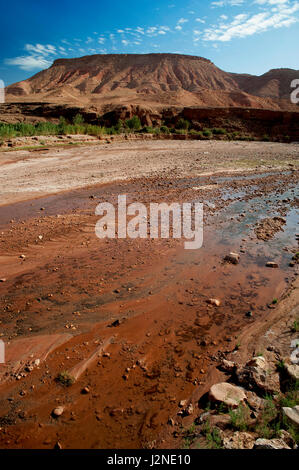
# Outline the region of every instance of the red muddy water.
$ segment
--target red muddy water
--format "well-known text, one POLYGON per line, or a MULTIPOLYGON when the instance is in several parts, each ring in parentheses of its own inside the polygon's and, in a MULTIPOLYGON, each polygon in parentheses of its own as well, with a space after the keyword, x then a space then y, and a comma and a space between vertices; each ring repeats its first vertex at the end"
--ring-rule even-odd
POLYGON ((244 330, 259 321, 266 321, 275 303, 291 284, 296 272, 288 265, 297 247, 295 236, 298 225, 298 176, 296 172, 274 173, 234 178, 228 176, 178 179, 174 182, 157 178, 150 180, 138 180, 84 189, 0 207, 1 230, 0 234, 1 278, 6 280, 0 284, 0 330, 6 345, 8 362, 0 367, 1 386, 0 415, 0 447, 51 448, 58 442, 65 448, 111 448, 170 447, 176 445, 173 434, 186 419, 177 415, 179 401, 183 399, 199 399, 208 389, 213 380, 222 374, 215 368, 224 353, 239 348, 239 337, 244 330), (98 240, 94 230, 98 217, 94 215, 96 204, 105 201, 116 203, 118 194, 127 194, 128 202, 205 202, 204 246, 198 250, 185 250, 181 240, 98 240), (257 239, 254 228, 261 219, 276 215, 286 218, 283 230, 273 234, 267 242, 257 239), (54 380, 63 371, 67 371, 77 379, 69 388, 54 380), (222 260, 231 250, 240 254, 240 263, 235 266, 222 260), (50 414, 59 405, 64 407, 63 415, 56 419, 50 414), (280 268, 272 269, 265 266, 267 261, 276 261, 280 268), (207 302, 213 297, 221 302, 218 307, 207 302), (171 417, 175 420, 175 428, 167 424, 171 417), (208 190, 197 189, 206 186, 212 187, 208 190))

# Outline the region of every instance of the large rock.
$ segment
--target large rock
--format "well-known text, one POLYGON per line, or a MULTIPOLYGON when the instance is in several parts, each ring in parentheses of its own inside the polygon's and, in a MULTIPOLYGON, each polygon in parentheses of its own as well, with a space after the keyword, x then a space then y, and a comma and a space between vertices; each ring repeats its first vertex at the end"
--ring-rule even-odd
POLYGON ((299 428, 299 405, 298 405, 293 408, 287 407, 283 407, 282 409, 283 413, 290 422, 295 426, 299 428))
POLYGON ((296 449, 297 447, 296 443, 293 437, 288 431, 284 430, 280 430, 280 437, 287 445, 293 449, 296 449))
POLYGON ((216 427, 222 430, 226 429, 231 423, 231 418, 229 414, 221 414, 217 415, 211 415, 211 417, 209 419, 209 423, 211 427, 218 426, 216 427))
POLYGON ((227 263, 235 264, 235 265, 239 263, 240 255, 234 252, 230 252, 229 254, 225 256, 224 261, 229 262, 227 263))
POLYGON ((266 403, 266 400, 259 397, 253 392, 251 391, 246 391, 247 398, 247 402, 252 409, 256 411, 259 411, 263 409, 266 403))
POLYGON ((254 445, 254 449, 291 449, 284 441, 282 438, 268 439, 264 439, 260 438, 256 440, 254 445))
POLYGON ((271 370, 270 366, 267 362, 263 357, 255 357, 248 362, 243 366, 238 367, 236 373, 238 380, 242 385, 245 385, 247 389, 251 390, 255 390, 260 392, 264 394, 267 393, 278 393, 280 390, 280 380, 278 372, 275 370, 271 370))
POLYGON ((299 365, 297 364, 289 365, 288 363, 285 368, 288 375, 291 379, 295 381, 299 380, 299 365))
POLYGON ((241 387, 236 386, 229 383, 224 382, 213 385, 210 389, 209 393, 209 397, 211 401, 223 403, 228 406, 234 408, 238 407, 238 405, 246 399, 246 395, 244 391, 241 387))
POLYGON ((278 268, 279 267, 278 263, 277 263, 273 261, 270 261, 266 263, 266 267, 274 268, 278 268))
POLYGON ((235 370, 236 366, 234 362, 223 359, 220 366, 221 370, 232 373, 235 370))
POLYGON ((255 441, 255 437, 254 437, 250 434, 246 432, 242 432, 236 431, 232 436, 223 438, 223 447, 226 449, 251 449, 254 447, 255 441))
POLYGON ((262 356, 258 356, 254 357, 246 363, 246 366, 251 367, 258 367, 262 369, 264 369, 267 367, 267 363, 266 359, 262 356))

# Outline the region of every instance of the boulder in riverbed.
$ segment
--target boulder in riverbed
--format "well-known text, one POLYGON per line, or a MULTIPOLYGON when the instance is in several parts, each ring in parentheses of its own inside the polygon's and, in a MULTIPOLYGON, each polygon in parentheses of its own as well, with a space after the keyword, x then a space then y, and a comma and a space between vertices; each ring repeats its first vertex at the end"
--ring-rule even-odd
POLYGON ((223 403, 229 407, 236 408, 242 402, 246 399, 246 395, 244 391, 241 387, 236 386, 226 382, 215 384, 210 388, 209 395, 210 401, 223 403))
POLYGON ((254 445, 254 449, 278 449, 276 450, 283 449, 292 449, 285 442, 282 438, 268 439, 264 439, 260 438, 255 441, 254 445))
POLYGON ((255 437, 250 434, 246 432, 240 432, 238 431, 229 437, 224 437, 223 440, 223 447, 226 449, 251 449, 254 447, 255 441, 255 437))
POLYGON ((299 405, 296 406, 292 408, 288 407, 283 407, 282 409, 284 416, 288 419, 290 423, 298 428, 299 428, 299 405))
POLYGON ((285 368, 286 372, 290 378, 294 381, 295 381, 299 380, 299 366, 298 364, 294 364, 290 365, 291 364, 287 364, 285 368))

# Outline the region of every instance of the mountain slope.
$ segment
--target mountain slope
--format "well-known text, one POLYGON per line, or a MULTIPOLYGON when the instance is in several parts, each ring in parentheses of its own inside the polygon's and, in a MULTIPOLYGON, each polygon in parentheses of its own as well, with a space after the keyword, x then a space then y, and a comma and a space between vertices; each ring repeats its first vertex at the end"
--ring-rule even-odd
POLYGON ((261 97, 267 97, 277 99, 288 99, 292 90, 290 86, 292 81, 299 78, 299 70, 287 69, 273 69, 261 76, 230 74, 232 78, 236 81, 241 89, 247 93, 261 97))
POLYGON ((219 69, 209 60, 199 57, 174 54, 147 54, 143 55, 127 54, 85 56, 74 59, 57 59, 49 69, 40 72, 29 79, 9 86, 6 90, 7 101, 44 101, 52 103, 60 103, 73 104, 100 109, 104 104, 137 104, 157 107, 166 105, 216 107, 238 106, 273 109, 290 109, 295 107, 288 100, 290 83, 287 79, 297 71, 290 71, 287 75, 278 70, 271 71, 261 77, 228 73, 219 69))

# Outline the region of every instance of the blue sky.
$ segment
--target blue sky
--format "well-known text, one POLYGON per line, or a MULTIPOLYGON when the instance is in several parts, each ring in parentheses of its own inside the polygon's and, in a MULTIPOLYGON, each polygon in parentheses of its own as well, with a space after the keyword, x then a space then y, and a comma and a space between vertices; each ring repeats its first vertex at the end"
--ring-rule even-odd
POLYGON ((92 0, 81 1, 75 0, 14 0, 13 4, 2 2, 0 39, 2 47, 0 53, 0 77, 6 85, 29 77, 41 70, 49 67, 54 59, 62 57, 69 58, 92 54, 169 52, 202 56, 211 60, 219 67, 226 71, 250 73, 260 75, 272 68, 286 67, 298 69, 299 15, 299 0, 208 0, 204 1, 192 0, 115 0, 108 2, 92 0))

